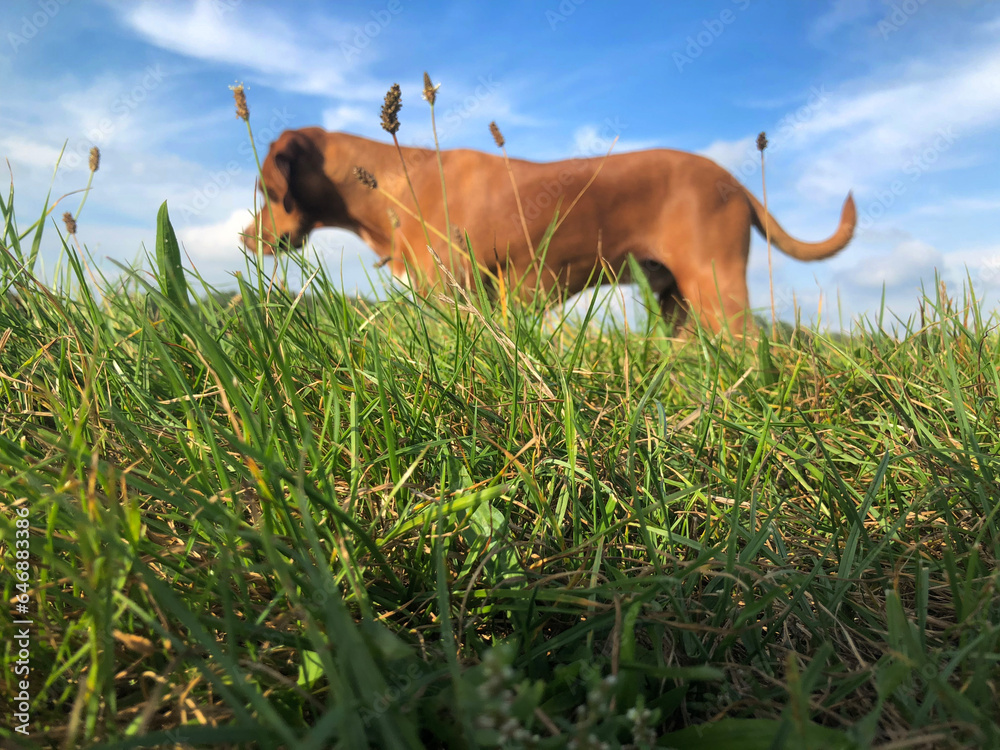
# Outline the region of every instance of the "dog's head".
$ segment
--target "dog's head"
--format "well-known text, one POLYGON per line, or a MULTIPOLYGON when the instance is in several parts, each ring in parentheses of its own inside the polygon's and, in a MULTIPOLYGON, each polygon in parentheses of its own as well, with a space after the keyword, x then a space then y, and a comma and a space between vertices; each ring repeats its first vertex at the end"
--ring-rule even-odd
POLYGON ((263 254, 272 254, 279 251, 301 248, 311 230, 321 222, 314 209, 317 204, 316 177, 322 174, 323 156, 313 140, 301 131, 291 130, 283 132, 271 145, 269 152, 261 167, 261 178, 256 183, 262 196, 254 222, 247 226, 241 234, 246 251, 255 251, 259 238, 263 254))

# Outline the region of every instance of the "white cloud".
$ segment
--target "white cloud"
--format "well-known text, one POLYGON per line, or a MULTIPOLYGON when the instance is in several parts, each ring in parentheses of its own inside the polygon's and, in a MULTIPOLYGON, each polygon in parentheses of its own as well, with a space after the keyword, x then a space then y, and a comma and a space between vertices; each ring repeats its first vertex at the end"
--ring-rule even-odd
MULTIPOLYGON (((516 112, 514 104, 524 83, 513 79, 499 79, 490 74, 442 81, 435 108, 435 117, 439 143, 443 149, 469 145, 469 141, 482 143, 484 147, 493 148, 489 127, 490 121, 496 121, 503 132, 510 138, 512 129, 523 126, 530 127, 537 124, 537 119, 516 112)), ((402 85, 404 100, 414 103, 400 133, 409 144, 432 147, 434 142, 428 106, 421 99, 422 81, 402 85)))
POLYGON ((336 107, 324 110, 322 117, 322 124, 325 129, 333 131, 350 130, 354 129, 358 126, 371 126, 371 122, 375 122, 376 114, 373 109, 350 105, 341 105, 336 107))
POLYGON ((589 124, 578 127, 574 132, 572 144, 572 156, 577 157, 603 157, 614 145, 612 153, 623 153, 651 148, 657 145, 654 140, 631 140, 621 138, 621 126, 610 120, 600 125, 589 124))
MULTIPOLYGON (((379 109, 389 82, 379 82, 367 69, 385 45, 378 37, 399 20, 393 4, 371 11, 359 25, 326 16, 309 17, 306 23, 290 24, 271 11, 247 3, 220 18, 219 2, 196 0, 193 4, 139 3, 134 5, 116 4, 126 25, 153 45, 196 59, 241 66, 257 81, 283 91, 326 97, 338 103, 322 111, 322 125, 329 130, 345 130, 373 137, 384 136, 379 127, 379 109)), ((534 124, 534 120, 515 113, 512 101, 514 85, 485 74, 444 83, 439 93, 436 114, 439 142, 444 147, 471 133, 487 133, 486 126, 492 119, 509 126, 534 124)), ((428 111, 420 113, 422 80, 401 84, 407 114, 399 138, 405 144, 427 146, 434 144, 428 111)))
POLYGON ((749 136, 735 141, 718 140, 713 142, 705 148, 696 152, 710 159, 731 172, 736 172, 739 166, 743 165, 755 150, 756 137, 749 136))
MULTIPOLYGON (((276 88, 307 94, 330 96, 340 99, 369 100, 381 98, 385 90, 354 65, 361 50, 357 42, 357 30, 345 23, 321 19, 298 25, 289 24, 278 14, 244 3, 237 12, 225 12, 226 5, 208 0, 197 0, 192 4, 172 4, 148 2, 117 6, 123 13, 125 23, 149 42, 157 46, 195 59, 240 66, 256 74, 257 79, 276 88)), ((372 59, 373 53, 369 46, 373 36, 363 30, 365 59, 372 59)), ((389 13, 389 22, 383 25, 376 24, 379 33, 392 21, 389 13)))
POLYGON ((1000 289, 1000 245, 995 245, 984 247, 959 249, 949 253, 945 257, 945 264, 948 278, 954 283, 959 284, 970 280, 978 293, 993 293, 994 298, 1000 289))
MULTIPOLYGON (((204 116, 190 119, 162 115, 169 102, 137 101, 132 93, 150 89, 141 82, 148 73, 141 70, 131 77, 103 76, 87 86, 66 86, 64 81, 44 81, 8 93, 8 106, 0 123, 5 133, 0 139, 0 158, 10 159, 16 188, 17 210, 22 216, 36 215, 50 187, 53 200, 66 196, 53 216, 67 209, 75 212, 87 181, 89 148, 97 144, 101 150, 101 165, 93 180, 79 223, 79 235, 99 265, 115 276, 118 272, 103 258, 134 259, 140 254, 143 241, 150 248, 155 238, 155 217, 160 204, 167 199, 173 222, 179 233, 246 209, 251 203, 254 167, 248 157, 231 168, 215 169, 171 153, 162 144, 185 126, 198 127, 204 124, 204 116), (55 178, 53 172, 66 137, 70 138, 55 178)), ((209 242, 217 245, 215 256, 236 249, 235 232, 227 241, 222 233, 199 236, 195 230, 190 237, 199 255, 211 255, 209 242)), ((55 233, 45 229, 41 255, 51 269, 61 249, 55 233)))
MULTIPOLYGON (((915 270, 901 278, 897 273, 888 281, 896 281, 894 286, 887 283, 886 288, 842 283, 839 287, 845 313, 852 320, 863 314, 871 322, 878 316, 880 302, 884 297, 886 312, 884 318, 889 327, 896 320, 916 319, 924 294, 929 298, 933 307, 937 291, 935 285, 936 279, 945 284, 949 296, 961 305, 971 283, 984 314, 989 315, 1000 303, 1000 246, 975 250, 953 251, 942 255, 939 263, 928 264, 926 258, 922 270, 915 270)), ((907 263, 910 259, 901 253, 893 252, 896 262, 907 263)), ((883 270, 888 261, 884 259, 877 264, 876 270, 883 270)))
POLYGON ((177 230, 178 239, 183 248, 197 267, 200 260, 211 260, 223 258, 238 258, 242 251, 239 241, 239 234, 251 220, 250 214, 246 208, 234 210, 222 220, 210 224, 191 225, 177 230))
POLYGON ((913 212, 918 215, 951 217, 962 214, 988 212, 995 213, 1000 212, 1000 197, 983 196, 985 197, 958 197, 949 199, 940 203, 921 206, 913 212))
POLYGON ((834 0, 829 9, 814 21, 808 35, 812 40, 818 41, 834 33, 844 27, 856 21, 869 15, 873 10, 875 6, 871 0, 834 0))
POLYGON ((0 139, 0 154, 29 169, 27 173, 48 180, 65 141, 66 146, 60 165, 61 176, 69 175, 75 180, 88 170, 88 154, 92 146, 98 146, 103 153, 102 169, 119 167, 136 162, 155 152, 168 137, 185 127, 197 127, 205 124, 204 118, 178 118, 168 110, 169 104, 152 94, 167 77, 162 70, 150 66, 122 76, 101 75, 94 81, 82 85, 71 78, 33 82, 29 85, 15 85, 5 92, 6 106, 0 117, 0 127, 7 135, 0 139))
POLYGON ((938 169, 948 165, 948 151, 957 139, 1000 123, 1000 44, 951 65, 929 66, 919 62, 908 65, 894 81, 877 80, 861 81, 843 87, 810 117, 788 133, 796 149, 813 154, 810 160, 815 166, 800 179, 799 190, 825 194, 836 184, 883 181, 913 170, 938 169), (925 169, 914 163, 924 154, 933 152, 934 161, 925 169))
MULTIPOLYGON (((181 226, 172 210, 171 217, 180 243, 184 267, 193 268, 209 284, 220 289, 234 289, 237 285, 233 275, 237 270, 246 274, 246 259, 239 241, 239 233, 251 219, 246 210, 237 209, 221 220, 181 226)), ((81 223, 78 235, 93 263, 87 265, 110 281, 123 273, 115 261, 144 273, 151 268, 146 256, 154 254, 155 226, 152 218, 144 226, 128 227, 117 224, 81 223)), ((349 294, 377 295, 378 287, 372 283, 380 274, 372 267, 377 257, 357 236, 342 230, 321 230, 313 233, 304 251, 311 265, 316 260, 322 263, 337 287, 349 294)), ((282 279, 292 289, 300 289, 305 280, 294 259, 290 259, 287 276, 282 279)), ((48 274, 53 271, 57 253, 50 252, 44 265, 48 274)), ((265 273, 270 273, 272 258, 265 258, 265 273)), ((51 244, 56 237, 54 232, 48 234, 47 243, 51 244)))
MULTIPOLYGON (((967 137, 1000 126, 1000 46, 993 35, 977 34, 963 52, 937 56, 942 62, 931 65, 917 55, 896 65, 876 67, 871 75, 841 85, 823 84, 803 93, 802 107, 793 107, 766 127, 771 141, 767 154, 769 167, 795 176, 795 182, 776 182, 773 198, 808 195, 814 205, 834 204, 851 188, 862 207, 898 179, 908 186, 927 173, 978 165, 984 157, 954 146, 967 137)), ((760 177, 753 146, 754 134, 739 139, 716 141, 700 151, 734 173, 747 184, 760 177)), ((830 28, 864 8, 847 3, 835 6, 824 23, 830 28)))
MULTIPOLYGON (((504 133, 509 135, 508 127, 535 126, 537 121, 516 111, 513 101, 521 84, 515 81, 497 79, 490 75, 481 75, 442 83, 434 109, 438 139, 442 149, 479 145, 483 148, 493 148, 488 126, 491 121, 496 121, 504 133)), ((434 134, 432 130, 429 106, 421 98, 423 85, 421 80, 400 83, 404 108, 398 137, 402 145, 430 148, 434 148, 434 134)), ((384 141, 387 137, 381 128, 379 115, 382 98, 381 94, 378 102, 367 105, 339 105, 323 111, 323 126, 331 130, 347 130, 353 133, 384 141)))
POLYGON ((914 289, 919 287, 921 279, 933 279, 935 270, 941 270, 944 265, 943 255, 934 247, 918 240, 909 240, 898 244, 887 256, 859 258, 852 267, 837 273, 839 280, 855 287, 870 289, 878 289, 882 287, 914 289))
POLYGON ((0 156, 8 158, 14 166, 22 165, 34 168, 52 170, 55 166, 61 150, 49 144, 35 141, 23 135, 10 135, 0 139, 0 156))

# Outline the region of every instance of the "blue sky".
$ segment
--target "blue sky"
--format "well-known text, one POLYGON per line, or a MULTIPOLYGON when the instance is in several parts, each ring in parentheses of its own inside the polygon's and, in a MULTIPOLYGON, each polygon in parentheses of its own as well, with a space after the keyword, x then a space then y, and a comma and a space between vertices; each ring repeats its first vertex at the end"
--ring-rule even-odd
MULTIPOLYGON (((190 260, 213 282, 224 287, 244 264, 235 238, 251 207, 255 169, 244 124, 234 117, 229 84, 245 83, 260 151, 283 129, 316 124, 378 138, 381 97, 394 81, 403 87, 401 142, 426 146, 431 138, 428 110, 419 93, 424 69, 440 84, 437 112, 442 146, 494 149, 487 125, 496 119, 512 156, 544 160, 604 153, 617 135, 616 151, 661 147, 704 153, 730 169, 759 196, 761 175, 752 142, 762 129, 770 136, 767 170, 769 208, 788 231, 809 241, 832 233, 846 192, 853 189, 862 219, 855 242, 833 260, 805 265, 775 253, 775 284, 779 306, 788 316, 793 292, 808 319, 815 315, 822 294, 823 317, 836 325, 838 299, 844 322, 876 311, 884 289, 888 306, 902 317, 915 311, 921 282, 931 287, 936 269, 956 292, 968 274, 987 305, 996 309, 1000 295, 1000 3, 956 0, 831 0, 819 1, 706 0, 686 3, 615 3, 584 0, 503 3, 382 1, 337 2, 6 0, 0 8, 0 156, 12 165, 19 219, 26 226, 38 216, 62 142, 70 142, 52 191, 55 196, 85 187, 89 147, 99 145, 103 158, 80 222, 79 237, 96 259, 132 260, 154 240, 156 208, 166 199, 190 260)), ((314 234, 315 248, 349 289, 362 285, 376 257, 353 235, 330 229, 314 234)), ((755 237, 749 276, 754 307, 767 307, 766 248, 755 237)), ((50 236, 45 259, 54 259, 50 236)), ((75 210, 79 195, 65 199, 75 210)))

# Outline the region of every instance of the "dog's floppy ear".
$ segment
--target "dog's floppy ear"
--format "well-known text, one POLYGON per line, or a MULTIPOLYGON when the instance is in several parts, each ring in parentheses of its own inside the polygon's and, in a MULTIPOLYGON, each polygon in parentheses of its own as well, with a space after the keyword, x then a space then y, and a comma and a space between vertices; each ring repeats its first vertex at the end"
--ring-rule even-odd
POLYGON ((282 135, 273 145, 268 159, 271 163, 272 169, 265 169, 264 179, 270 194, 282 196, 282 204, 285 211, 290 214, 295 208, 296 202, 293 187, 293 174, 296 168, 296 163, 303 152, 300 134, 290 131, 282 135))

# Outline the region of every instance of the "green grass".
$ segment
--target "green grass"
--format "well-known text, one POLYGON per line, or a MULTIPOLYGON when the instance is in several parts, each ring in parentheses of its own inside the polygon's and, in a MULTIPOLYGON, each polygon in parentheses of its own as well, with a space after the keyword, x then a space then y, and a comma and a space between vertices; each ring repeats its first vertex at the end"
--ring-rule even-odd
POLYGON ((798 330, 751 346, 721 345, 700 333, 678 344, 655 318, 626 330, 594 304, 583 319, 512 305, 506 319, 476 292, 422 298, 404 291, 376 304, 345 298, 322 268, 293 257, 310 281, 304 294, 288 292, 250 261, 236 296, 219 295, 192 272, 179 272, 179 253, 165 209, 160 212, 154 272, 93 282, 75 237, 64 238, 63 270, 50 285, 34 278, 35 259, 46 220, 18 230, 11 194, 1 202, 4 223, 0 252, 0 581, 9 614, 26 601, 30 626, 30 737, 15 734, 17 629, 4 617, 0 740, 25 747, 617 747, 736 748, 995 747, 1000 745, 1000 525, 997 321, 938 293, 900 338, 861 328, 845 337, 798 330), (17 521, 30 528, 27 585, 18 586, 17 521))

